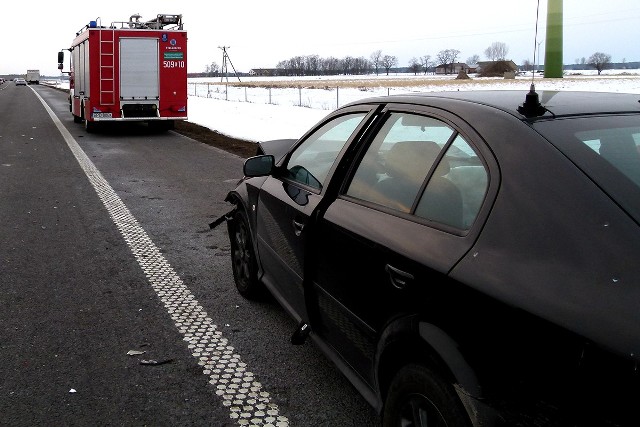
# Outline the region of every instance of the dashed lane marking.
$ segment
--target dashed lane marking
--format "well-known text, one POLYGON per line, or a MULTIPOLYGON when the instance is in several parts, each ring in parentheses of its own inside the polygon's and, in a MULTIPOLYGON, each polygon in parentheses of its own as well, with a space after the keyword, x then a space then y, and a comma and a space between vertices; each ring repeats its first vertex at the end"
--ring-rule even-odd
POLYGON ((150 284, 164 305, 198 364, 203 367, 203 373, 208 376, 209 382, 215 389, 215 393, 222 399, 222 403, 229 411, 230 418, 242 426, 289 427, 289 419, 280 414, 278 407, 270 400, 270 396, 232 347, 165 258, 116 193, 40 95, 32 89, 51 117, 100 198, 146 276, 150 284))

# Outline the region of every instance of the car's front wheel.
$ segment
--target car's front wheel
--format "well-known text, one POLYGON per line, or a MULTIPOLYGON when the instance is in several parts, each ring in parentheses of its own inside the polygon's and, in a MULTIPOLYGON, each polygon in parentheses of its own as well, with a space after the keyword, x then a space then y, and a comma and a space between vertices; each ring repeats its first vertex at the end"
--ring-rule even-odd
POLYGON ((383 427, 390 427, 469 427, 470 423, 465 410, 452 385, 446 382, 441 376, 424 366, 412 364, 402 368, 393 379, 388 391, 383 414, 383 427))
POLYGON ((246 298, 251 299, 256 299, 260 297, 263 291, 263 287, 257 278, 257 261, 253 245, 251 233, 248 223, 247 215, 242 210, 238 210, 234 215, 230 229, 231 256, 232 262, 232 269, 236 286, 240 294, 246 298))

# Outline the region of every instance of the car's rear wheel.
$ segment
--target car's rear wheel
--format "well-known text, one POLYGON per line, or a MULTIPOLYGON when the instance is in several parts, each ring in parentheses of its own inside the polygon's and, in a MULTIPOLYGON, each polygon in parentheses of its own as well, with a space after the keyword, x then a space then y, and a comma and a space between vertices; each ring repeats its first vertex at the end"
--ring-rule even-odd
POLYGON ((389 427, 469 427, 470 423, 465 410, 452 385, 448 383, 437 374, 424 366, 411 364, 406 366, 399 371, 393 379, 388 391, 383 414, 383 427, 389 427))
POLYGON ((256 299, 260 297, 263 291, 263 287, 257 278, 257 260, 255 254, 251 233, 246 214, 243 210, 238 210, 234 215, 230 229, 231 236, 231 247, 232 269, 236 286, 240 294, 246 298, 251 299, 256 299))

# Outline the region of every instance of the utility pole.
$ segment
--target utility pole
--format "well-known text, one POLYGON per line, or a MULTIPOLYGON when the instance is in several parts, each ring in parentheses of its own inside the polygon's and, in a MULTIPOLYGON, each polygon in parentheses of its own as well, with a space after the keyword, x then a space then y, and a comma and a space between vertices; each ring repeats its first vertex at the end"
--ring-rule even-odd
POLYGON ((229 46, 219 46, 219 47, 223 52, 223 56, 221 74, 222 74, 221 78, 221 82, 223 81, 226 76, 227 84, 228 82, 228 65, 226 64, 230 64, 233 70, 235 75, 238 79, 238 81, 241 81, 236 70, 232 63, 228 54, 227 49, 231 47, 229 46))

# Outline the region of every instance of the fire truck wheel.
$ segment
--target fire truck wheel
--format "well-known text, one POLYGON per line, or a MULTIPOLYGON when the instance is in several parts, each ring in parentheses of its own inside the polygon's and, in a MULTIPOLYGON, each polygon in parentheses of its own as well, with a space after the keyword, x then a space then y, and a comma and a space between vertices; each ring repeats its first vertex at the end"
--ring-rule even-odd
POLYGON ((95 132, 98 126, 99 125, 95 122, 91 121, 85 119, 85 129, 87 133, 91 133, 95 132))
POLYGON ((81 123, 83 121, 81 117, 77 116, 74 115, 73 118, 74 123, 81 123))

